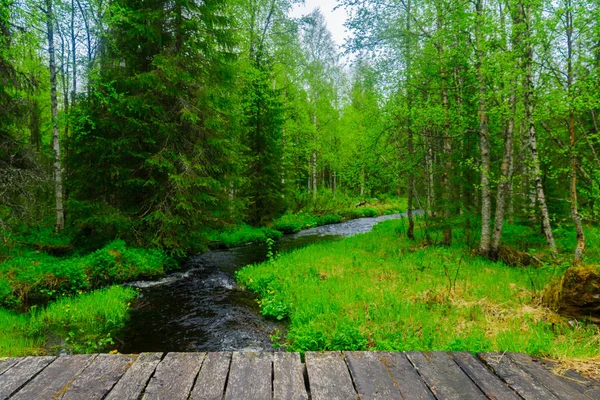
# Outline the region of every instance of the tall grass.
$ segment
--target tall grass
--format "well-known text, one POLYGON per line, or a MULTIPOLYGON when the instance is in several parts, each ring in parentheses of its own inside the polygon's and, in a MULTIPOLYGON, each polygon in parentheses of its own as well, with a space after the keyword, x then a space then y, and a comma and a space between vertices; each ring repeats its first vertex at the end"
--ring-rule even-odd
POLYGON ((277 240, 282 237, 282 233, 273 229, 265 227, 253 227, 243 224, 242 225, 231 227, 223 231, 217 232, 216 231, 208 235, 208 239, 212 247, 217 247, 228 248, 238 246, 249 243, 264 242, 267 238, 277 240))
MULTIPOLYGON (((413 242, 403 237, 405 222, 401 220, 380 223, 373 232, 339 241, 315 245, 282 255, 274 260, 242 269, 237 276, 239 282, 258 293, 263 314, 278 319, 289 319, 289 331, 282 345, 293 351, 322 350, 392 350, 515 351, 544 356, 565 357, 587 357, 600 355, 600 333, 597 326, 585 323, 572 324, 552 311, 539 305, 540 290, 565 270, 563 266, 547 266, 537 269, 514 268, 478 257, 467 251, 466 238, 459 237, 455 246, 450 248, 427 245, 423 242, 413 242)), ((467 233, 455 230, 459 236, 467 233)))
POLYGON ((52 336, 57 337, 65 341, 65 346, 72 351, 79 353, 100 351, 113 344, 111 334, 124 326, 130 303, 136 295, 135 289, 114 286, 109 288, 74 296, 64 297, 44 308, 33 307, 28 313, 24 314, 13 312, 0 308, 0 356, 7 356, 11 357, 44 354, 49 350, 46 346, 48 337, 52 336))

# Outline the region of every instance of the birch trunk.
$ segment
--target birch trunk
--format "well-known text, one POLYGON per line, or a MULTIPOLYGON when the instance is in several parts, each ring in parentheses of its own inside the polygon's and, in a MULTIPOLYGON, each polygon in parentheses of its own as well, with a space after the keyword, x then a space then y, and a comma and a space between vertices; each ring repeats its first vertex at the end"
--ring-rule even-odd
POLYGON ((477 76, 479 83, 479 130, 481 161, 481 234, 479 250, 479 254, 485 256, 489 255, 491 240, 490 224, 491 222, 491 204, 490 181, 491 158, 490 153, 490 146, 488 134, 488 119, 486 105, 486 88, 485 81, 482 70, 483 58, 484 54, 481 48, 481 36, 480 27, 483 22, 483 9, 482 0, 477 0, 476 5, 477 18, 476 23, 477 63, 477 76))
MULTIPOLYGON (((493 260, 497 259, 504 224, 507 196, 510 205, 511 202, 512 187, 513 159, 513 142, 515 121, 514 117, 516 113, 516 95, 513 89, 509 99, 509 106, 511 111, 504 141, 504 152, 501 167, 501 176, 499 185, 497 190, 496 207, 493 232, 490 251, 490 256, 493 260)), ((516 82, 514 82, 512 87, 516 87, 516 82)))
MULTIPOLYGON (((451 217, 451 210, 452 188, 450 176, 452 168, 452 140, 450 135, 449 102, 446 71, 445 67, 444 46, 443 39, 441 39, 437 46, 438 56, 440 64, 441 98, 444 115, 444 120, 443 137, 442 142, 444 158, 442 176, 442 187, 443 191, 442 204, 442 213, 444 220, 443 238, 442 243, 448 246, 452 244, 452 229, 449 222, 451 217)), ((443 27, 441 4, 436 3, 437 9, 437 28, 441 31, 443 27)))
POLYGON ((526 112, 526 118, 528 125, 529 148, 531 159, 533 178, 537 201, 539 203, 542 221, 542 229, 553 257, 556 258, 557 252, 550 221, 542 180, 542 176, 537 146, 537 138, 534 117, 533 92, 533 74, 532 70, 533 56, 533 51, 531 43, 531 28, 528 14, 523 3, 521 1, 520 6, 521 17, 525 23, 525 40, 526 46, 524 67, 525 73, 525 88, 524 105, 526 112))
POLYGON ((313 200, 316 200, 317 194, 317 151, 313 149, 312 158, 312 183, 313 185, 312 190, 313 200))
POLYGON ((51 108, 53 131, 53 151, 54 161, 53 168, 54 172, 55 188, 56 218, 56 224, 55 228, 58 232, 64 230, 65 220, 64 216, 63 197, 62 169, 61 162, 61 152, 58 121, 58 104, 57 93, 56 70, 55 54, 54 35, 54 19, 52 7, 52 0, 46 0, 46 18, 48 45, 51 101, 51 108))
MULTIPOLYGON (((414 172, 415 168, 414 163, 414 149, 412 125, 412 97, 410 92, 408 92, 407 100, 408 106, 407 135, 407 146, 409 162, 408 179, 408 189, 407 210, 408 224, 407 237, 412 240, 415 240, 414 231, 413 202, 414 196, 415 176, 414 172)), ((410 35, 405 35, 405 54, 407 69, 406 67, 407 73, 406 77, 407 83, 408 88, 411 68, 411 59, 412 55, 411 50, 410 35)), ((410 32, 411 26, 410 22, 411 14, 411 0, 408 0, 406 8, 406 32, 410 32)))
POLYGON ((434 171, 433 169, 434 163, 434 158, 433 151, 431 143, 431 139, 428 139, 428 147, 426 153, 427 192, 427 212, 429 217, 434 217, 435 201, 434 171))
MULTIPOLYGON (((511 92, 509 99, 509 110, 510 114, 504 140, 504 150, 501 168, 501 175, 496 198, 496 208, 490 253, 490 258, 497 260, 499 249, 505 218, 505 211, 508 207, 509 211, 509 215, 512 215, 512 179, 514 164, 513 145, 515 126, 515 121, 517 100, 515 91, 518 84, 518 75, 514 76, 511 92), (509 204, 506 204, 507 196, 509 204)), ((515 54, 520 44, 520 31, 523 22, 516 13, 513 23, 512 49, 515 54)), ((515 75, 520 63, 518 56, 515 68, 515 75)))
POLYGON ((577 183, 577 155, 575 147, 576 143, 575 116, 573 106, 574 99, 573 90, 573 80, 574 76, 573 65, 573 16, 571 0, 566 0, 566 7, 567 41, 567 87, 569 103, 569 124, 568 124, 570 143, 570 210, 576 232, 577 244, 574 255, 574 264, 580 266, 585 248, 585 236, 578 210, 577 183))

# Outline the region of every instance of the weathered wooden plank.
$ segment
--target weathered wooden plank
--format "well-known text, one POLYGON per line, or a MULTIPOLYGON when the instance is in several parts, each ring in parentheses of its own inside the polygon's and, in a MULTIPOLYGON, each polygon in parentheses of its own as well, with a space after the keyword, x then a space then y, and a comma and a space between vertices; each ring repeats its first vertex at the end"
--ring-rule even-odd
POLYGON ((0 377, 0 399, 2 400, 6 399, 18 390, 52 362, 56 357, 28 357, 23 359, 19 359, 18 363, 12 366, 12 368, 6 370, 0 377))
POLYGON ((380 358, 382 362, 404 399, 419 400, 436 400, 433 395, 404 353, 386 353, 380 353, 380 358))
POLYGON ((387 399, 391 400, 396 399, 403 400, 391 377, 375 352, 345 352, 344 354, 356 388, 361 400, 380 399, 387 399))
MULTIPOLYGON (((566 382, 577 390, 594 400, 600 400, 600 382, 591 380, 583 377, 571 369, 566 371, 561 372, 560 376, 562 376, 566 382)), ((545 359, 536 359, 539 364, 550 372, 554 373, 553 371, 556 365, 555 362, 545 359)))
POLYGON ((38 374, 35 378, 28 383, 10 399, 25 400, 37 399, 36 400, 54 399, 59 397, 67 390, 69 386, 92 362, 97 355, 75 355, 71 356, 62 356, 58 357, 38 374))
POLYGON ((121 378, 112 389, 105 400, 137 400, 140 396, 147 385, 162 357, 163 353, 141 353, 121 378))
POLYGON ((22 358, 7 358, 5 359, 0 359, 0 375, 1 375, 9 369, 15 365, 22 360, 24 359, 22 358))
POLYGON ((522 369, 504 354, 498 353, 481 353, 477 355, 493 370, 495 374, 502 378, 513 389, 522 397, 526 400, 557 400, 557 397, 528 373, 522 369))
POLYGON ((487 398, 480 390, 451 358, 446 353, 440 352, 408 352, 407 356, 424 380, 437 399, 442 400, 483 399, 487 398))
POLYGON ((232 355, 232 352, 213 352, 207 354, 200 370, 190 398, 192 400, 221 400, 225 392, 225 386, 227 378, 232 355))
POLYGON ((162 361, 158 365, 153 376, 147 386, 143 398, 145 400, 186 400, 189 396, 195 380, 205 357, 205 353, 177 353, 168 353, 162 361))
POLYGON ((308 400, 304 376, 304 368, 298 353, 290 353, 278 352, 274 353, 273 366, 273 396, 275 400, 308 400))
POLYGON ((233 352, 225 398, 227 400, 268 400, 272 399, 272 368, 273 354, 270 352, 263 352, 259 353, 251 352, 233 352))
POLYGON ((357 399, 358 395, 354 388, 350 374, 341 353, 337 352, 327 352, 323 353, 315 352, 307 352, 305 355, 305 362, 308 374, 311 396, 313 400, 344 400, 357 399))
POLYGON ((589 400, 590 398, 585 395, 580 391, 571 386, 564 380, 546 369, 538 363, 534 361, 531 357, 525 354, 511 353, 507 353, 509 358, 555 394, 560 398, 576 400, 589 400))
POLYGON ((455 361, 462 369, 475 383, 484 393, 487 397, 493 400, 519 400, 521 399, 508 385, 495 375, 480 361, 472 354, 466 352, 450 353, 455 361))
POLYGON ((116 383, 123 375, 131 365, 134 360, 134 356, 117 354, 113 355, 109 354, 99 354, 89 366, 79 376, 68 388, 60 398, 66 400, 79 400, 83 399, 90 400, 103 399, 116 383))

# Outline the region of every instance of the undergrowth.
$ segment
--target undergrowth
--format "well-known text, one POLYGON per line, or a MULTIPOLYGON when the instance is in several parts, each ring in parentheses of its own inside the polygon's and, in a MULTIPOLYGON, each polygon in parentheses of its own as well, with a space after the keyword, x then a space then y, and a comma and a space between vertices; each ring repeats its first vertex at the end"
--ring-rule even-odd
MULTIPOLYGON (((421 350, 526 352, 537 356, 570 357, 592 357, 600 354, 600 332, 596 325, 583 322, 572 324, 551 310, 540 305, 541 290, 553 279, 564 274, 565 264, 544 264, 538 268, 514 268, 476 256, 471 247, 475 242, 472 231, 456 226, 454 246, 446 247, 427 244, 440 233, 432 229, 426 236, 421 225, 417 232, 418 240, 414 242, 405 237, 406 223, 403 219, 380 223, 372 232, 338 241, 319 244, 280 255, 274 260, 244 268, 236 274, 239 282, 258 294, 262 313, 270 318, 289 319, 289 330, 281 345, 293 351, 326 350, 385 350, 390 351, 421 350)), ((510 236, 525 228, 512 227, 506 230, 507 241, 519 240, 510 236)), ((558 241, 569 247, 569 237, 558 235, 558 241)), ((589 228, 588 238, 598 234, 600 230, 589 228)), ((529 250, 536 248, 534 242, 522 244, 529 250)))
POLYGON ((88 293, 64 296, 46 307, 33 307, 26 313, 19 313, 0 308, 0 357, 12 357, 32 355, 41 355, 55 352, 47 344, 49 337, 53 337, 65 350, 77 353, 89 353, 103 351, 111 347, 114 343, 111 333, 123 327, 126 320, 130 302, 135 298, 137 292, 133 289, 117 286, 88 293))
POLYGON ((162 250, 128 248, 123 240, 115 240, 101 249, 84 256, 56 257, 43 252, 25 249, 12 255, 0 265, 0 305, 9 308, 23 307, 31 303, 42 303, 53 299, 64 294, 72 294, 101 287, 111 283, 120 283, 143 278, 156 278, 177 267, 177 263, 162 250))

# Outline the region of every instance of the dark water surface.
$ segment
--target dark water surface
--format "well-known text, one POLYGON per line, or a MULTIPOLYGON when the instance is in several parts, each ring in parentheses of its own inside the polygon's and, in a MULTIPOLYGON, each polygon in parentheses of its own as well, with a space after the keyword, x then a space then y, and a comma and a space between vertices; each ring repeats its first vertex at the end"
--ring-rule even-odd
MULTIPOLYGON (((270 336, 275 329, 284 330, 285 324, 268 320, 261 317, 254 293, 237 287, 234 276, 235 271, 249 264, 266 260, 267 249, 265 244, 252 244, 232 249, 210 251, 189 260, 181 272, 173 273, 158 281, 139 281, 128 285, 141 289, 141 294, 132 306, 127 326, 119 336, 123 342, 118 351, 124 353, 151 352, 261 350, 271 348, 270 336)), ((323 226, 284 236, 273 248, 279 252, 292 250, 315 243, 334 240, 370 231, 375 224, 384 220, 401 218, 404 213, 374 218, 361 218, 337 224, 323 226)))

